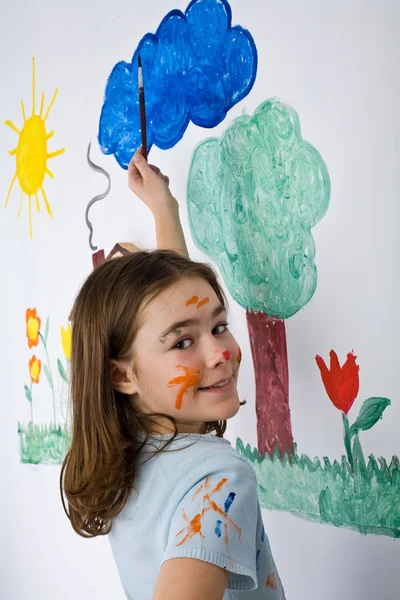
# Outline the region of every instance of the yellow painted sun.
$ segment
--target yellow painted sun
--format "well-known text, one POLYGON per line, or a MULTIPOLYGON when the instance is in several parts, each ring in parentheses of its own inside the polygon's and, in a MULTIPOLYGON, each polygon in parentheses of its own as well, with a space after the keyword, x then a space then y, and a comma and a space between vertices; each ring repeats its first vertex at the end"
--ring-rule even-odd
POLYGON ((5 206, 7 206, 13 186, 18 177, 21 193, 18 217, 21 213, 24 195, 28 197, 29 224, 30 236, 32 239, 32 198, 35 199, 37 211, 40 211, 40 202, 38 192, 40 191, 48 214, 52 219, 52 212, 45 193, 43 182, 46 174, 53 179, 53 173, 47 168, 47 159, 63 154, 64 148, 51 153, 47 153, 47 140, 54 135, 54 131, 46 132, 46 122, 58 92, 58 87, 55 91, 46 112, 43 118, 44 106, 44 95, 42 91, 39 115, 35 113, 35 59, 32 57, 32 114, 27 120, 23 101, 21 101, 22 114, 24 123, 20 131, 9 119, 4 122, 19 135, 18 146, 8 153, 16 156, 16 170, 8 190, 5 206))

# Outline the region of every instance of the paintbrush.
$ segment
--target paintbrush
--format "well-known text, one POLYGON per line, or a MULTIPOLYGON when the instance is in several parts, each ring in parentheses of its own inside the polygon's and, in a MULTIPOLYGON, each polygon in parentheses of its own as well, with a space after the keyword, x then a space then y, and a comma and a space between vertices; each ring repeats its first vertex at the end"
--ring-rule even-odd
POLYGON ((147 147, 146 124, 145 101, 143 79, 142 67, 141 58, 138 54, 138 82, 139 96, 140 118, 141 133, 142 139, 142 143, 143 155, 147 160, 147 147))

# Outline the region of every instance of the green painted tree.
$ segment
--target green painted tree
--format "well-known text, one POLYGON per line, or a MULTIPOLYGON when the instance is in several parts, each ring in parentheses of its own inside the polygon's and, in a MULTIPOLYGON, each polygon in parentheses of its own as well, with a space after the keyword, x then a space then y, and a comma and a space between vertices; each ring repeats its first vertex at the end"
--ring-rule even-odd
POLYGON ((270 453, 277 447, 280 453, 293 452, 293 439, 290 419, 286 338, 284 320, 292 316, 309 302, 316 290, 317 272, 314 261, 315 247, 311 229, 326 213, 330 198, 330 181, 327 169, 318 151, 302 138, 299 119, 296 112, 275 98, 262 103, 252 116, 244 115, 235 120, 222 136, 204 141, 195 150, 188 179, 187 199, 191 232, 197 246, 218 264, 231 295, 246 311, 255 373, 258 449, 261 454, 270 453))

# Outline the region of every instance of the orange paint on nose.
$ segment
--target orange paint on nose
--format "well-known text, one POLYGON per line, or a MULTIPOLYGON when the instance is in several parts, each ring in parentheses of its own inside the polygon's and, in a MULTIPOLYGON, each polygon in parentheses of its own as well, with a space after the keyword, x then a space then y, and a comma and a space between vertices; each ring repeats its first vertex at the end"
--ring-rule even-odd
POLYGON ((196 304, 198 301, 198 296, 195 296, 191 297, 188 301, 187 299, 186 306, 188 306, 192 304, 196 304))
MULTIPOLYGON (((185 371, 185 375, 176 377, 168 382, 168 387, 172 387, 176 385, 180 385, 181 386, 176 398, 175 406, 179 411, 182 407, 182 402, 184 394, 188 391, 189 387, 191 387, 199 384, 200 380, 199 376, 200 370, 195 370, 188 367, 177 365, 176 368, 180 369, 185 371)), ((194 398, 195 392, 194 390, 193 396, 194 398)))
POLYGON ((228 351, 224 351, 222 354, 226 361, 229 361, 231 357, 231 353, 228 351))
POLYGON ((198 309, 203 306, 209 302, 209 297, 206 297, 198 303, 197 307, 198 309))
POLYGON ((237 363, 240 364, 242 359, 242 356, 240 347, 238 347, 237 363))

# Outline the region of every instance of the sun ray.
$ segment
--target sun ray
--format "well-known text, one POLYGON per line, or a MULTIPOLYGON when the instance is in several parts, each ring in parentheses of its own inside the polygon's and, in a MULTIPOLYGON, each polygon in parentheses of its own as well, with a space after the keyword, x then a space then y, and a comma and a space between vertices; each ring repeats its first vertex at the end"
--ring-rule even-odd
POLYGON ((50 158, 63 154, 65 150, 65 148, 63 148, 59 150, 51 153, 47 154, 47 158, 50 158))
POLYGON ((26 122, 26 116, 25 112, 24 103, 22 99, 21 102, 22 116, 23 114, 24 125, 26 122))
POLYGON ((49 176, 51 178, 55 177, 54 176, 54 174, 46 167, 45 171, 49 176))
POLYGON ((51 139, 49 138, 53 137, 54 133, 54 130, 50 131, 52 132, 47 133, 46 138, 46 140, 51 139))
POLYGON ((55 91, 52 99, 50 103, 46 113, 43 119, 45 122, 47 118, 53 105, 55 100, 58 93, 59 88, 57 87, 55 91))
POLYGON ((36 58, 32 57, 32 116, 35 115, 35 59, 36 58))
POLYGON ((49 204, 43 187, 40 188, 40 189, 42 193, 46 208, 46 209, 48 213, 51 218, 53 217, 51 209, 49 204))
POLYGON ((18 213, 18 218, 20 218, 22 208, 24 192, 21 189, 20 202, 18 213))
POLYGON ((12 156, 16 154, 17 152, 18 147, 14 148, 16 149, 11 150, 7 153, 10 153, 8 154, 12 156))
POLYGON ((28 199, 29 220, 30 235, 30 239, 32 239, 32 213, 31 200, 31 196, 29 196, 28 199))
POLYGON ((6 200, 5 206, 7 206, 11 192, 13 186, 17 177, 17 171, 14 175, 14 176, 9 187, 7 195, 6 200))
POLYGON ((21 132, 10 120, 6 120, 5 123, 8 126, 15 132, 19 135, 21 132))
POLYGON ((36 208, 39 213, 40 211, 40 204, 37 191, 35 193, 36 204, 36 208))
POLYGON ((45 100, 44 92, 42 92, 41 99, 40 113, 39 114, 40 118, 42 118, 42 114, 44 106, 44 98, 45 100))

